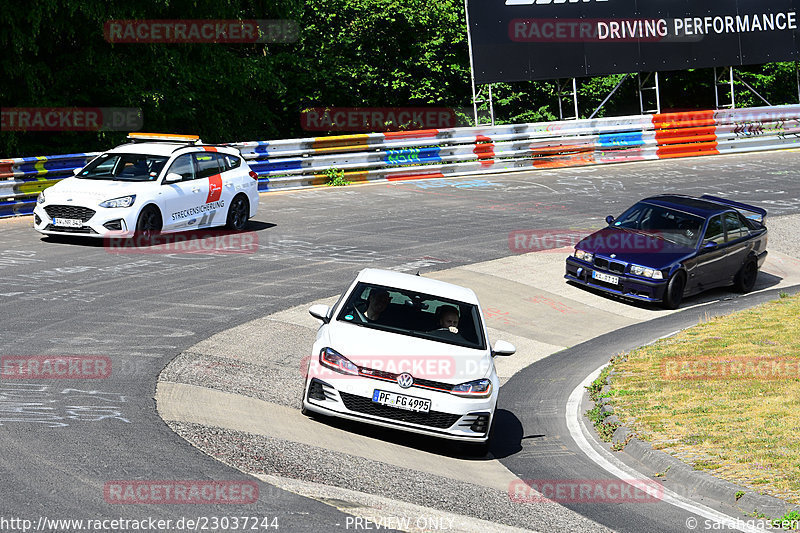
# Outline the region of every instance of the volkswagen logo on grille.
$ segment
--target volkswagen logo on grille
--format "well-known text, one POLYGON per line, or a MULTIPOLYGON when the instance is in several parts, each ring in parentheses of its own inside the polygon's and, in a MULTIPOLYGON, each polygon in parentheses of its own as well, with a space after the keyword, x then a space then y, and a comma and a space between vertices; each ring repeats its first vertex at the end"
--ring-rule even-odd
POLYGON ((396 379, 398 384, 401 388, 408 388, 412 386, 414 382, 412 375, 408 373, 403 373, 398 375, 396 379))

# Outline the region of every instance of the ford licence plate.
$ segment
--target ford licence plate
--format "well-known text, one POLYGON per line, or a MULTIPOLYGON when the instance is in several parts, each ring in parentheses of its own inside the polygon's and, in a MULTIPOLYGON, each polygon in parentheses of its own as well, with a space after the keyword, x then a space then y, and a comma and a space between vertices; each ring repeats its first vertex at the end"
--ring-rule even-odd
POLYGON ((83 222, 79 219, 59 218, 54 218, 52 223, 56 226, 65 227, 79 228, 83 226, 83 222))
POLYGON ((403 395, 375 389, 373 394, 372 401, 379 404, 411 411, 429 413, 432 400, 403 395))

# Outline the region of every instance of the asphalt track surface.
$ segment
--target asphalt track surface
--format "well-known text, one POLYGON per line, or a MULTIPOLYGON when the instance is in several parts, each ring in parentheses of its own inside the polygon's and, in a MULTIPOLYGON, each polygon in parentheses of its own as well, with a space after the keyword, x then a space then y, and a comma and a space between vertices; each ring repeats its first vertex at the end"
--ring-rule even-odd
MULTIPOLYGON (((338 292, 364 267, 390 267, 423 272, 510 256, 509 235, 517 230, 600 227, 605 214, 617 214, 638 199, 655 193, 716 194, 767 207, 771 216, 800 213, 800 151, 530 172, 501 176, 408 182, 263 195, 260 210, 251 225, 260 246, 254 254, 187 254, 113 253, 97 242, 52 241, 32 231, 29 218, 0 222, 0 353, 4 355, 98 355, 111 357, 113 375, 104 380, 0 380, 1 516, 33 520, 67 518, 161 518, 243 514, 230 506, 144 505, 108 504, 103 497, 104 484, 113 480, 242 480, 248 477, 205 456, 171 432, 155 412, 153 397, 158 373, 174 356, 205 338, 248 320, 338 292)), ((247 516, 277 517, 282 530, 326 530, 344 528, 344 515, 333 508, 259 483, 259 501, 246 507, 247 516)), ((592 518, 617 530, 654 516, 614 510, 592 518)), ((598 365, 586 364, 563 369, 579 381, 598 365)), ((503 461, 525 479, 524 454, 503 461)), ((525 388, 522 373, 504 387, 503 396, 525 388)), ((644 330, 609 341, 616 345, 636 344, 644 330)), ((579 513, 597 512, 577 507, 579 513)))

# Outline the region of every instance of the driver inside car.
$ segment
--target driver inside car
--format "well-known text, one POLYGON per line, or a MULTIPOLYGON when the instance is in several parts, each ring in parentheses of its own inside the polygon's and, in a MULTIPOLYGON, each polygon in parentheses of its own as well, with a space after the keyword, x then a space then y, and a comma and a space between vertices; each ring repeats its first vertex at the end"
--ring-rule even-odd
POLYGON ((437 309, 436 314, 438 318, 438 325, 439 329, 446 329, 454 333, 458 333, 459 312, 456 307, 449 305, 443 305, 437 309))

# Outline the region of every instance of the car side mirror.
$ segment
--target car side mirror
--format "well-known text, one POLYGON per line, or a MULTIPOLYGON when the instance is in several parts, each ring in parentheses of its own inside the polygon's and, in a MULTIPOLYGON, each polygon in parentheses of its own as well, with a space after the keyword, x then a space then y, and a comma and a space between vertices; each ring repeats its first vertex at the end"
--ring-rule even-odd
POLYGON ((705 241, 700 251, 707 252, 714 250, 718 248, 718 243, 717 243, 713 241, 705 241))
POLYGON ((610 225, 615 221, 615 219, 612 215, 608 215, 605 219, 605 220, 609 226, 610 225))
POLYGON ((506 341, 498 340, 492 349, 492 356, 508 356, 512 355, 517 351, 514 345, 506 341))
POLYGON ((329 306, 322 304, 315 304, 310 307, 308 311, 309 311, 310 315, 326 324, 329 322, 328 313, 329 315, 330 310, 329 306))
POLYGON ((165 178, 165 183, 173 183, 181 181, 183 179, 181 175, 176 173, 168 173, 165 178))
POLYGON ((72 172, 73 176, 76 176, 81 172, 82 168, 74 168, 72 172))

